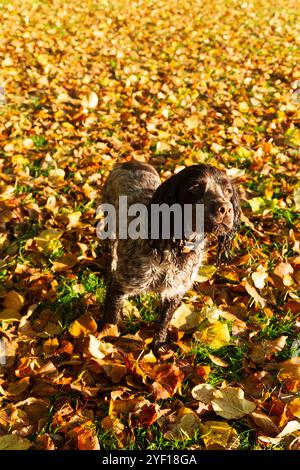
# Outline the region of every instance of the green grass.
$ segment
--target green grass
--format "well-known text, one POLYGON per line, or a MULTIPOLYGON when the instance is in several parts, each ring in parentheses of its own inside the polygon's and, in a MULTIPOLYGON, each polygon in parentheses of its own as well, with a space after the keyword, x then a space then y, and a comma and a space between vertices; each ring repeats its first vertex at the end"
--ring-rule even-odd
POLYGON ((54 302, 50 302, 47 300, 41 302, 38 307, 33 317, 37 317, 40 311, 41 311, 45 308, 49 308, 58 314, 62 328, 62 333, 68 328, 73 321, 86 311, 86 307, 83 300, 83 296, 88 293, 95 294, 98 303, 103 303, 105 297, 106 287, 105 282, 102 277, 86 269, 76 277, 69 279, 61 275, 58 279, 58 286, 56 298, 54 302))
POLYGON ((207 380, 211 385, 216 386, 225 380, 229 383, 238 382, 243 378, 243 367, 244 369, 243 361, 248 351, 248 345, 245 343, 238 345, 231 344, 224 346, 217 350, 213 350, 209 347, 205 346, 198 342, 194 341, 191 346, 191 354, 195 355, 195 363, 203 365, 211 365, 212 369, 207 380), (228 367, 224 367, 213 364, 209 356, 211 354, 218 357, 228 363, 228 367))
POLYGON ((276 312, 274 314, 270 319, 262 312, 256 315, 255 318, 256 322, 261 325, 261 330, 259 334, 259 338, 271 339, 275 339, 282 335, 287 335, 291 337, 295 337, 295 323, 297 319, 297 315, 293 315, 288 312, 283 315, 276 312))
MULTIPOLYGON (((128 438, 125 446, 126 450, 182 450, 187 449, 191 446, 201 449, 200 431, 195 432, 192 438, 175 439, 169 440, 165 439, 161 430, 155 423, 147 429, 139 428, 132 428, 134 436, 128 438)), ((103 431, 99 422, 98 431, 98 436, 101 447, 104 450, 113 450, 122 448, 117 436, 111 431, 103 431)))
POLYGON ((38 148, 38 149, 45 146, 47 143, 47 139, 42 135, 34 135, 32 138, 32 140, 36 148, 38 148))

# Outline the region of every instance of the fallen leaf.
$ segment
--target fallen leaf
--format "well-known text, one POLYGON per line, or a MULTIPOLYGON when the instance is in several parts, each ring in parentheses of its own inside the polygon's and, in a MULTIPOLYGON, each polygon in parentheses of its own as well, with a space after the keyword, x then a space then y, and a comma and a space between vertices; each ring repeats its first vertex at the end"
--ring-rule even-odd
POLYGON ((230 335, 227 324, 217 321, 216 322, 199 331, 197 331, 192 335, 196 340, 201 342, 209 346, 213 349, 218 349, 227 344, 230 340, 230 335))
POLYGON ((168 440, 184 440, 188 438, 193 438, 196 431, 200 429, 200 425, 201 421, 197 415, 192 409, 185 407, 181 407, 174 417, 176 419, 175 423, 169 425, 168 431, 164 433, 164 438, 168 440))
POLYGON ((213 277, 213 276, 217 270, 216 266, 212 265, 203 265, 199 268, 197 276, 195 278, 195 282, 199 282, 200 283, 205 282, 213 277))
POLYGON ((192 396, 196 399, 206 404, 207 404, 211 402, 214 396, 214 392, 216 391, 215 387, 214 387, 209 384, 199 384, 194 387, 191 391, 192 396))
POLYGON ((258 436, 259 441, 276 445, 285 437, 292 434, 297 433, 300 429, 300 422, 298 421, 289 421, 281 432, 275 437, 262 436, 258 436))
POLYGON ((82 102, 81 103, 83 108, 88 109, 93 109, 97 107, 98 103, 98 98, 97 94, 93 91, 90 92, 82 98, 82 102))
POLYGON ((7 450, 15 450, 13 451, 25 450, 29 449, 33 444, 30 440, 23 438, 13 434, 10 434, 6 435, 0 436, 0 451, 7 450))
POLYGON ((256 425, 262 431, 264 435, 271 436, 275 436, 279 433, 279 429, 278 428, 269 416, 268 416, 264 413, 260 411, 256 411, 254 412, 253 412, 249 415, 256 425))
POLYGON ((78 447, 79 450, 100 450, 100 446, 98 438, 94 430, 92 429, 83 429, 79 434, 77 439, 78 447))
POLYGON ((263 289, 265 285, 265 282, 268 277, 268 275, 267 271, 265 267, 261 265, 259 265, 256 271, 251 274, 252 279, 256 288, 261 289, 263 289))
POLYGON ((249 279, 245 281, 245 288, 248 293, 255 301, 260 307, 264 308, 266 305, 266 300, 259 294, 255 288, 251 283, 249 279))
POLYGON ((19 293, 13 290, 9 292, 8 292, 4 299, 3 305, 8 309, 10 309, 19 312, 23 306, 24 304, 24 297, 19 293))
POLYGON ((300 380, 300 357, 292 357, 292 358, 286 361, 279 363, 278 366, 279 371, 278 378, 282 381, 287 379, 296 380, 300 380))
POLYGON ((288 408, 293 415, 299 419, 300 419, 300 397, 298 397, 288 403, 288 408))
POLYGON ((195 328, 199 325, 199 313, 194 310, 192 306, 182 303, 180 307, 174 313, 171 321, 171 325, 176 327, 179 330, 187 331, 191 330, 195 328))
POLYGON ((201 431, 201 438, 203 441, 206 448, 212 450, 231 450, 239 448, 239 444, 240 444, 238 432, 227 423, 218 421, 207 421, 200 427, 201 431))
POLYGON ((227 419, 238 419, 248 414, 253 412, 256 408, 256 404, 244 398, 244 391, 240 388, 227 387, 215 391, 211 404, 212 403, 213 408, 217 415, 221 416, 227 419))
POLYGON ((83 336, 88 335, 97 331, 97 324, 96 322, 90 314, 85 314, 83 315, 73 322, 69 328, 69 333, 75 338, 83 336))

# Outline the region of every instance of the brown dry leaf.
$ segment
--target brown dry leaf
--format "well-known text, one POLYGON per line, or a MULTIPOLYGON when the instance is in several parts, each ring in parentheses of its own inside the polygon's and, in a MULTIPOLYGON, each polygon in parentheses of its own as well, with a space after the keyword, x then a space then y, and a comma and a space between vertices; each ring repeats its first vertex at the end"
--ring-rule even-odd
POLYGON ((264 308, 266 305, 266 300, 259 294, 254 286, 250 280, 248 278, 245 283, 245 288, 248 293, 255 301, 260 307, 264 308))
POLYGON ((29 440, 18 436, 13 434, 10 434, 6 435, 0 436, 0 451, 7 450, 11 450, 15 451, 26 450, 33 446, 33 443, 29 440))
POLYGON ((30 381, 29 377, 24 377, 18 381, 9 383, 8 387, 7 388, 7 394, 12 396, 16 396, 21 394, 22 393, 29 387, 30 383, 30 381))
POLYGON ((122 379, 127 373, 127 369, 126 365, 119 363, 101 360, 97 362, 99 363, 99 364, 103 369, 106 375, 110 378, 113 383, 119 383, 122 379))
POLYGON ((164 433, 164 438, 168 440, 183 440, 194 437, 195 432, 200 429, 201 422, 198 416, 192 409, 185 407, 181 407, 174 417, 177 420, 173 423, 168 425, 168 431, 164 433))
POLYGON ((156 380, 152 385, 153 391, 153 395, 155 400, 168 398, 174 395, 177 391, 181 385, 184 375, 182 371, 174 364, 162 364, 154 367, 152 377, 156 380))
POLYGON ((289 401, 288 407, 289 411, 297 418, 300 419, 300 397, 298 397, 296 398, 290 402, 289 401))
POLYGON ((34 375, 35 371, 38 370, 39 367, 35 359, 25 357, 19 359, 18 366, 15 370, 15 375, 19 378, 21 378, 34 375))
POLYGON ((55 450, 55 445, 50 435, 46 433, 45 434, 41 434, 37 436, 36 441, 36 449, 39 450, 55 450))
POLYGON ((61 272, 69 270, 75 266, 77 264, 78 260, 77 256, 76 256, 72 254, 66 254, 60 258, 56 261, 55 260, 51 269, 54 272, 61 272))
POLYGON ((278 364, 279 371, 278 378, 282 381, 287 379, 296 380, 300 380, 300 357, 292 357, 292 358, 286 361, 282 362, 278 364))
POLYGON ((20 321, 21 319, 22 318, 20 313, 16 310, 14 310, 10 308, 6 308, 0 312, 0 321, 7 322, 7 323, 11 322, 20 321))
POLYGON ((284 428, 276 437, 260 436, 258 437, 259 441, 266 443, 277 445, 283 438, 289 435, 293 435, 295 433, 299 434, 298 433, 300 429, 300 422, 298 421, 289 421, 284 428))
POLYGON ((73 322, 69 328, 69 332, 72 336, 76 338, 97 332, 97 324, 96 322, 90 314, 86 313, 73 322))
POLYGON ((111 431, 117 435, 122 433, 123 432, 125 427, 115 413, 113 413, 108 416, 102 419, 101 424, 103 430, 106 431, 111 431))
POLYGON ((9 292, 8 292, 4 299, 3 304, 7 309, 10 309, 19 312, 23 306, 24 304, 24 297, 19 293, 13 290, 9 292))
POLYGON ((269 416, 268 416, 264 413, 260 411, 257 411, 253 412, 249 415, 252 419, 258 428, 262 431, 264 435, 269 436, 275 436, 279 433, 279 429, 278 428, 269 416))
POLYGON ((201 438, 205 445, 206 449, 215 450, 231 450, 238 449, 240 444, 239 440, 239 436, 236 430, 227 423, 218 421, 206 421, 205 424, 201 425, 201 438))
POLYGON ((146 428, 150 427, 154 422, 156 422, 159 417, 162 416, 158 404, 154 404, 152 403, 150 404, 146 404, 142 406, 138 414, 138 423, 137 423, 139 427, 146 428))
POLYGON ((77 438, 77 443, 79 451, 80 450, 100 450, 100 446, 99 441, 94 429, 85 429, 83 428, 81 432, 79 434, 77 438))
POLYGON ((214 322, 214 323, 199 331, 196 331, 193 335, 196 340, 201 342, 209 346, 213 349, 218 349, 227 344, 230 340, 230 334, 228 329, 228 325, 219 321, 214 322))
POLYGON ((215 391, 212 401, 211 401, 213 408, 217 415, 221 416, 227 419, 238 419, 244 416, 253 412, 256 408, 256 404, 244 398, 244 391, 240 388, 226 387, 215 391))
POLYGON ((274 340, 263 340, 259 343, 255 344, 251 346, 250 354, 251 360, 257 364, 263 364, 267 359, 269 360, 276 353, 280 351, 285 347, 286 341, 288 337, 286 336, 281 336, 274 340))
POLYGON ((294 271, 292 266, 288 263, 284 262, 281 262, 274 270, 274 274, 275 274, 281 278, 284 285, 286 286, 290 286, 294 284, 294 281, 291 275, 292 275, 294 271))
POLYGON ((216 391, 215 387, 209 384, 199 384, 194 387, 191 391, 192 396, 197 400, 198 400, 206 404, 211 403, 212 400, 214 396, 214 392, 216 391))

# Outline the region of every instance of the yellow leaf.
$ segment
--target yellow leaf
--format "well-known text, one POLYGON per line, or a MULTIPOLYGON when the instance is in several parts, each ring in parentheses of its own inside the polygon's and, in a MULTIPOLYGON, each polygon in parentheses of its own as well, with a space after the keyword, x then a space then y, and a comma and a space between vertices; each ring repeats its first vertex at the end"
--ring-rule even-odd
POLYGON ((191 115, 190 117, 185 119, 184 121, 186 125, 189 130, 192 130, 198 127, 200 123, 200 120, 198 115, 191 115))
POLYGON ((206 421, 204 425, 201 425, 201 438, 204 443, 206 448, 215 449, 220 449, 226 450, 237 449, 239 446, 239 437, 238 432, 227 423, 218 421, 206 421))
POLYGON ((292 357, 292 358, 278 364, 279 371, 278 378, 282 381, 287 379, 296 380, 300 380, 300 357, 292 357))
POLYGON ((91 333, 95 333, 97 330, 97 324, 95 320, 88 314, 84 314, 72 323, 69 328, 69 333, 74 337, 80 337, 91 333))
POLYGON ((209 357, 212 362, 216 365, 223 367, 227 367, 230 365, 227 362, 220 358, 214 355, 210 354, 209 353, 209 357))
POLYGON ((15 321, 20 321, 22 317, 21 316, 19 312, 17 310, 9 308, 6 308, 0 312, 0 321, 12 322, 15 321))
POLYGON ((72 267, 76 265, 78 261, 77 257, 73 254, 66 254, 53 263, 53 265, 51 269, 53 272, 58 272, 65 271, 72 268, 72 267))
POLYGON ((82 214, 80 211, 76 211, 78 212, 75 212, 68 214, 68 218, 69 222, 67 226, 67 229, 70 230, 70 229, 78 226, 79 220, 82 214))
POLYGON ((39 250, 48 254, 52 253, 56 251, 62 247, 62 245, 59 239, 63 233, 64 232, 53 229, 46 229, 41 232, 38 236, 34 237, 34 240, 39 250))
POLYGON ((221 323, 220 321, 216 321, 216 322, 203 329, 202 331, 196 331, 193 336, 196 340, 201 342, 209 346, 213 349, 218 349, 227 344, 230 340, 230 336, 227 324, 225 323, 221 323))
POLYGON ((157 360, 152 351, 153 350, 149 350, 151 351, 143 356, 143 361, 147 363, 156 363, 157 361, 157 360))
POLYGON ((26 450, 32 447, 33 443, 27 439, 18 436, 13 434, 9 434, 1 436, 0 437, 0 451, 5 450, 26 450))
POLYGON ((247 113, 249 110, 249 106, 247 102, 240 102, 238 105, 238 110, 242 113, 247 113))
POLYGON ((198 273, 195 279, 195 282, 205 282, 210 279, 211 279, 214 274, 217 270, 217 268, 213 265, 202 265, 199 269, 198 273))
POLYGON ((184 303, 182 303, 180 307, 176 310, 171 321, 171 324, 180 330, 187 331, 197 327, 199 324, 199 313, 195 312, 192 306, 190 306, 184 303))
POLYGON ((215 391, 213 396, 212 403, 213 408, 217 415, 221 416, 227 419, 238 419, 252 412, 256 409, 256 404, 244 398, 244 391, 240 388, 227 387, 215 391))
POLYGON ((224 148, 224 146, 220 145, 217 143, 212 143, 211 148, 212 151, 216 153, 220 153, 224 148))
POLYGON ((64 180, 65 175, 65 171, 63 169, 59 169, 59 168, 57 169, 53 169, 49 171, 48 178, 52 183, 62 183, 64 180))
POLYGON ((300 419, 300 397, 297 397, 289 403, 288 407, 292 414, 299 419, 300 419))

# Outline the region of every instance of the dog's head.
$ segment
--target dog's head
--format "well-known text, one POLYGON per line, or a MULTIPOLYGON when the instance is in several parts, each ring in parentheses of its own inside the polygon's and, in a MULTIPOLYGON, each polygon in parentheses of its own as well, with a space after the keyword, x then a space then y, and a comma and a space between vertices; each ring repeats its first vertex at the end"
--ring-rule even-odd
POLYGON ((165 203, 170 206, 177 203, 182 207, 186 204, 190 204, 194 207, 198 204, 202 204, 204 209, 204 234, 215 234, 218 238, 220 247, 228 251, 233 237, 239 226, 240 220, 240 211, 237 192, 232 183, 225 173, 213 166, 206 164, 199 164, 190 166, 182 170, 164 182, 156 191, 151 201, 151 204, 161 204, 165 203))

